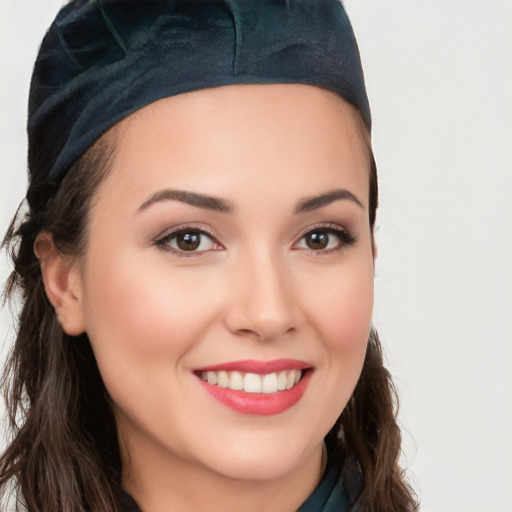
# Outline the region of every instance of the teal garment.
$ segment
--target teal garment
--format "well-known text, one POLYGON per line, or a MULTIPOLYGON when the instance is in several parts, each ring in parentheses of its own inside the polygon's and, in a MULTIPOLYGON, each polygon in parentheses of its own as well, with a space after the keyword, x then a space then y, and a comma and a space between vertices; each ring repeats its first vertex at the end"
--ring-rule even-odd
POLYGON ((328 468, 321 481, 315 490, 297 511, 300 512, 349 512, 350 500, 344 486, 339 474, 339 468, 333 464, 328 468))
MULTIPOLYGON (((340 471, 338 465, 332 464, 327 470, 318 486, 315 490, 296 512, 355 512, 357 510, 350 507, 351 501, 340 477, 340 471)), ((133 499, 124 492, 122 496, 123 512, 142 512, 133 499)))

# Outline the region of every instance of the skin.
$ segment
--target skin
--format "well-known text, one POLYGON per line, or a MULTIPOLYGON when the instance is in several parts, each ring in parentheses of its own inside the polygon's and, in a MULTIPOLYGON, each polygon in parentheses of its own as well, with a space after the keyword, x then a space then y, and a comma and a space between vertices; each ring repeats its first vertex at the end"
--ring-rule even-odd
POLYGON ((354 110, 335 94, 309 85, 236 85, 189 93, 156 102, 130 116, 116 128, 116 155, 91 209, 88 241, 84 258, 66 258, 55 252, 49 233, 41 236, 35 246, 41 260, 46 290, 68 334, 88 333, 105 384, 114 403, 123 459, 123 484, 145 511, 160 512, 205 510, 223 512, 230 510, 279 512, 296 510, 316 486, 321 476, 322 441, 350 398, 361 371, 372 317, 374 258, 368 215, 368 157, 354 110), (229 409, 205 392, 193 370, 203 366, 248 359, 266 361, 285 358, 308 361, 314 369, 302 400, 284 412, 269 416, 242 414, 229 409), (167 198, 147 204, 148 199, 167 188, 218 197, 231 205, 232 212, 214 211, 167 198), (215 241, 203 237, 199 250, 183 254, 175 245, 154 244, 176 227, 209 231, 215 241), (304 233, 328 225, 348 232, 357 240, 348 245, 331 232, 327 249, 312 250, 304 233), (347 189, 357 200, 339 198, 307 212, 293 213, 299 201, 339 189, 347 189))

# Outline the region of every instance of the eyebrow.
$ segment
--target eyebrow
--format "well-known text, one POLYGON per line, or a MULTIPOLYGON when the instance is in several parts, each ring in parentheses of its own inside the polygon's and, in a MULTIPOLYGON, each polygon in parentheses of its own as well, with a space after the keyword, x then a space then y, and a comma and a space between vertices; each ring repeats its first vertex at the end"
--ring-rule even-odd
POLYGON ((170 189, 164 189, 152 195, 138 208, 137 213, 139 213, 145 210, 155 203, 170 200, 177 201, 201 208, 219 212, 232 212, 234 209, 228 201, 218 198, 193 192, 170 189))
POLYGON ((348 200, 358 205, 359 207, 364 208, 364 207, 360 200, 351 192, 345 189, 335 189, 325 193, 311 197, 307 197, 300 200, 297 204, 294 210, 293 214, 308 212, 321 208, 339 200, 348 200))
MULTIPOLYGON (((145 210, 155 203, 169 200, 182 202, 189 205, 213 211, 225 213, 232 213, 234 209, 230 202, 219 198, 192 192, 172 189, 165 189, 155 193, 151 196, 138 208, 137 214, 145 210)), ((312 211, 326 206, 338 200, 348 200, 358 205, 359 207, 364 208, 362 204, 356 196, 351 192, 345 189, 335 189, 325 193, 311 197, 307 197, 300 200, 295 207, 293 213, 296 214, 312 211)))

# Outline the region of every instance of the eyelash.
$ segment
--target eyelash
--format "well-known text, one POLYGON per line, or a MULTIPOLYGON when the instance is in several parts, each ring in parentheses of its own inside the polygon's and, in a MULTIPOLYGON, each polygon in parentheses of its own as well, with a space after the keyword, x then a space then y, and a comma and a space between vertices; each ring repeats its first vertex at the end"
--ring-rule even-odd
MULTIPOLYGON (((337 252, 356 243, 358 238, 352 234, 347 230, 335 224, 323 224, 309 228, 300 235, 298 242, 294 243, 294 250, 304 250, 315 255, 322 255, 337 252), (307 236, 316 232, 325 233, 329 235, 333 235, 338 238, 339 242, 336 247, 327 249, 295 248, 307 236)), ((224 248, 212 233, 204 229, 193 226, 183 226, 155 240, 154 245, 166 251, 171 252, 179 257, 194 257, 210 250, 193 250, 189 251, 176 249, 170 246, 170 242, 181 235, 192 234, 197 234, 208 237, 214 245, 219 247, 211 250, 220 250, 224 248)))
POLYGON ((294 243, 294 247, 301 241, 305 239, 305 237, 314 233, 325 233, 329 235, 333 235, 338 238, 339 241, 336 247, 327 249, 320 249, 302 248, 315 256, 320 256, 337 252, 353 245, 357 242, 357 237, 348 231, 347 229, 335 224, 321 224, 310 228, 309 228, 300 235, 299 242, 294 243))
MULTIPOLYGON (((170 246, 170 242, 181 235, 192 234, 197 234, 208 237, 214 245, 223 249, 222 244, 217 240, 213 234, 206 230, 195 226, 183 226, 155 240, 154 245, 159 248, 172 253, 179 257, 193 257, 208 251, 196 251, 194 250, 190 251, 180 250, 170 246)), ((221 249, 212 249, 216 251, 221 249)))

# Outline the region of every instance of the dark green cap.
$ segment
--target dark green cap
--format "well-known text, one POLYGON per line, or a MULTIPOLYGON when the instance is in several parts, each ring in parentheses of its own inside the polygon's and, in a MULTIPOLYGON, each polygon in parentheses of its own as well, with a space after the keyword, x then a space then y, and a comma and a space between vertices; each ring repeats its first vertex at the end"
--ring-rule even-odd
POLYGON ((189 91, 231 84, 301 83, 319 86, 336 92, 359 110, 368 128, 371 124, 370 112, 357 45, 351 25, 339 0, 74 0, 61 9, 43 40, 35 66, 30 90, 28 127, 30 184, 27 196, 33 211, 42 208, 73 163, 105 132, 116 123, 133 112, 157 100, 189 91))

